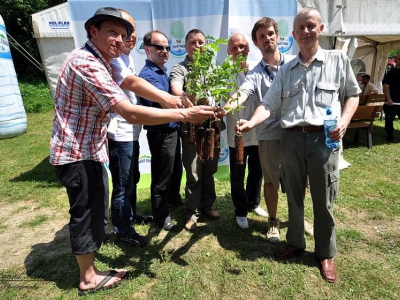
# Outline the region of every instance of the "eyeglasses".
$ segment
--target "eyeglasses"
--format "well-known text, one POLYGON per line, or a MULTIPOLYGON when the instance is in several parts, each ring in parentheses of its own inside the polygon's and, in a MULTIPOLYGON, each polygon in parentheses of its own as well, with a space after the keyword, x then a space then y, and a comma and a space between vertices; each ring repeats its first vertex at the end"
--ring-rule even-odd
POLYGON ((156 48, 156 50, 160 51, 165 50, 169 52, 171 48, 170 46, 166 46, 154 44, 148 44, 147 46, 156 48))

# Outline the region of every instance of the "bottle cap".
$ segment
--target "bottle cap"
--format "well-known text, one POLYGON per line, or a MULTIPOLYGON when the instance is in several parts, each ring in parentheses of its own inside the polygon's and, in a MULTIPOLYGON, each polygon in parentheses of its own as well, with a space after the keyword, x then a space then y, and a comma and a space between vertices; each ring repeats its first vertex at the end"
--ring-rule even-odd
POLYGON ((327 115, 331 115, 332 113, 330 106, 326 106, 326 113, 327 115))

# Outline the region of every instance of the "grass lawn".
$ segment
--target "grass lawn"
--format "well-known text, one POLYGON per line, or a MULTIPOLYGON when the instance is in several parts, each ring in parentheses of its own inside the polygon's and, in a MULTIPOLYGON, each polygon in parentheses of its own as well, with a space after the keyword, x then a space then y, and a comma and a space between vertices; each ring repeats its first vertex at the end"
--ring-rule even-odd
MULTIPOLYGON (((272 253, 279 245, 267 243, 265 236, 267 225, 266 220, 249 213, 249 230, 243 231, 236 226, 231 198, 229 181, 220 180, 216 182, 217 198, 215 206, 223 216, 219 221, 202 220, 194 235, 184 231, 184 215, 182 207, 172 211, 173 217, 182 229, 179 233, 157 233, 148 225, 135 226, 140 233, 151 237, 151 244, 145 248, 132 248, 112 240, 101 248, 95 256, 97 266, 104 270, 112 268, 128 268, 132 274, 131 279, 123 283, 118 288, 85 297, 89 299, 318 299, 399 299, 400 257, 400 157, 399 144, 386 144, 384 136, 383 122, 377 121, 373 134, 373 149, 366 148, 366 141, 362 140, 357 144, 352 143, 353 132, 349 131, 345 143, 344 157, 353 166, 341 171, 340 193, 335 205, 338 253, 335 259, 339 274, 339 281, 335 284, 329 284, 322 280, 313 255, 314 243, 312 237, 306 237, 307 251, 297 258, 282 262, 275 259, 272 253)), ((24 135, 6 140, 0 140, 0 196, 0 299, 77 299, 78 269, 75 258, 70 252, 68 229, 68 201, 64 189, 56 180, 53 168, 48 164, 49 144, 53 112, 28 113, 28 131, 24 135)), ((140 189, 139 194, 139 212, 151 214, 148 189, 140 189)), ((283 221, 287 221, 287 208, 285 195, 280 195, 278 214, 283 221)), ((307 218, 313 219, 309 192, 305 201, 307 218)), ((400 140, 400 125, 396 120, 396 136, 400 140)), ((281 236, 283 241, 287 230, 283 225, 281 236)))

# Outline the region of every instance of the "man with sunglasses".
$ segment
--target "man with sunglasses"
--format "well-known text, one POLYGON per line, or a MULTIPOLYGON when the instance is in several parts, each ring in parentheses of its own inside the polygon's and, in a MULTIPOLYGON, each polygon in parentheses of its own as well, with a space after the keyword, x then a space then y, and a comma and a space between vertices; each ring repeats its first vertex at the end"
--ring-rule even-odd
MULTIPOLYGON (((156 226, 167 231, 176 230, 175 224, 172 222, 169 210, 168 203, 180 198, 180 185, 182 174, 182 164, 180 150, 181 147, 178 132, 179 122, 172 122, 153 126, 143 126, 147 132, 147 136, 149 147, 151 154, 151 198, 153 218, 156 226)), ((160 31, 156 30, 145 34, 143 41, 147 58, 144 66, 138 75, 153 85, 160 90, 166 92, 170 93, 169 79, 165 65, 169 58, 169 52, 170 48, 167 36, 160 31)), ((166 108, 162 103, 144 98, 140 98, 142 105, 161 109, 166 108)))
MULTIPOLYGON (((137 198, 136 186, 140 179, 140 175, 138 162, 140 149, 138 140, 141 127, 139 124, 133 125, 129 123, 116 112, 111 112, 108 130, 109 151, 110 159, 110 170, 112 175, 113 189, 111 201, 111 216, 113 225, 118 239, 129 244, 143 246, 147 243, 143 238, 136 233, 132 226, 134 222, 138 224, 144 224, 152 221, 152 216, 146 216, 138 215, 136 210, 137 198)), ((129 13, 124 10, 120 9, 123 18, 131 23, 134 29, 132 34, 125 42, 125 46, 122 54, 117 58, 112 59, 111 64, 113 71, 113 78, 116 82, 123 90, 133 104, 141 104, 137 96, 157 101, 166 107, 175 108, 181 107, 184 98, 173 96, 167 92, 160 90, 147 81, 137 76, 133 59, 130 53, 135 45, 137 33, 135 21, 129 13)))

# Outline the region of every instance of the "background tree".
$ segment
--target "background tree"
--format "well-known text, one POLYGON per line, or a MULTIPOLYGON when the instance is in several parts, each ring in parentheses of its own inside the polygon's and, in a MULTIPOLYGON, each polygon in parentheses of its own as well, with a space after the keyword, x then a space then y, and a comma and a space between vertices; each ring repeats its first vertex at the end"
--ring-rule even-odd
POLYGON ((398 49, 394 50, 390 50, 389 53, 389 57, 393 57, 400 53, 400 50, 398 49))
MULTIPOLYGON (((31 15, 40 11, 59 4, 66 2, 66 0, 0 0, 0 13, 4 21, 8 33, 39 62, 41 61, 37 43, 35 38, 33 36, 33 29, 31 15)), ((16 71, 19 78, 32 79, 40 79, 45 80, 45 76, 43 72, 40 71, 31 63, 18 51, 11 45, 11 51, 16 71)))

